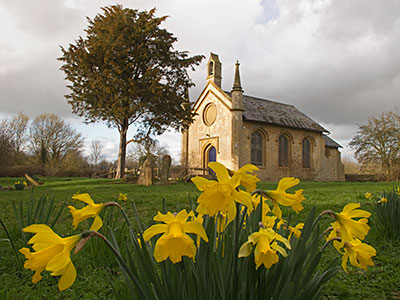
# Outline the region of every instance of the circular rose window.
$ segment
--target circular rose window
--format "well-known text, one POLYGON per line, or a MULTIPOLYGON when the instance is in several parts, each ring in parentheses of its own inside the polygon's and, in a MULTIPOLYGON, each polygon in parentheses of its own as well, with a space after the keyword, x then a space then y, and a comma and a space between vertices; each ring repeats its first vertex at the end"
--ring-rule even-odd
POLYGON ((205 124, 209 126, 213 124, 215 122, 217 114, 217 110, 215 104, 213 103, 209 103, 205 108, 203 112, 203 119, 205 124))

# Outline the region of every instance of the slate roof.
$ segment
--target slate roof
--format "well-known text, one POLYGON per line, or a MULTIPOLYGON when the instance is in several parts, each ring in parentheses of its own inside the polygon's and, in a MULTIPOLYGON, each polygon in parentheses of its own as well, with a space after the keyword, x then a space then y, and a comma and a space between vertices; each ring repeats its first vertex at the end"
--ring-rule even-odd
MULTIPOLYGON (((292 105, 277 102, 245 95, 243 97, 244 110, 243 115, 243 120, 260 122, 273 125, 320 132, 324 132, 328 133, 330 132, 292 105)), ((231 96, 231 92, 225 92, 230 96, 231 96)))
POLYGON ((342 148, 342 146, 335 141, 329 137, 325 135, 323 135, 323 136, 325 143, 325 147, 336 148, 340 148, 338 147, 342 148))

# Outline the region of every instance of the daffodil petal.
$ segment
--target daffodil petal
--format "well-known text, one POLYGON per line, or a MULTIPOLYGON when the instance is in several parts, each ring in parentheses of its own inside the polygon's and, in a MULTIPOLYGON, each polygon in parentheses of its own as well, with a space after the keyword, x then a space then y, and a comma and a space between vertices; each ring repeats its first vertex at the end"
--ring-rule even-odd
POLYGON ((237 173, 250 172, 256 171, 260 169, 254 165, 250 164, 248 164, 240 168, 237 172, 237 173))
POLYGON ((163 214, 160 212, 158 212, 156 216, 153 219, 153 220, 161 222, 168 223, 166 224, 173 222, 175 219, 174 215, 170 212, 166 213, 168 214, 163 214))
POLYGON ((207 165, 217 174, 217 178, 219 182, 224 183, 228 182, 230 178, 227 170, 223 164, 216 162, 211 162, 207 165))
POLYGON ((70 287, 74 282, 76 278, 76 270, 72 262, 70 262, 65 271, 61 277, 59 281, 58 286, 59 290, 62 291, 70 287))
POLYGON ((235 201, 244 205, 248 208, 249 211, 252 211, 253 207, 252 203, 252 199, 250 193, 243 191, 235 191, 237 190, 233 191, 232 196, 235 201))
POLYGON ((241 247, 239 251, 239 253, 238 257, 246 257, 250 255, 251 253, 252 247, 252 243, 249 241, 248 241, 244 243, 241 247))
POLYGON ((298 184, 299 184, 300 180, 294 177, 283 177, 279 182, 277 187, 277 191, 284 191, 298 184))
POLYGON ((74 195, 72 198, 72 199, 81 201, 90 205, 90 204, 94 204, 94 201, 93 201, 88 193, 81 193, 83 194, 74 195))
POLYGON ((348 203, 348 204, 344 206, 343 211, 343 213, 347 214, 348 213, 353 210, 360 207, 360 203, 348 203))
POLYGON ((197 176, 198 177, 195 177, 191 178, 191 180, 196 186, 199 191, 204 191, 205 187, 212 183, 215 183, 215 181, 211 181, 205 178, 197 176))
POLYGON ((35 224, 28 226, 24 228, 23 229, 24 232, 36 233, 43 232, 49 232, 54 233, 54 231, 48 226, 44 224, 35 224))
POLYGON ((146 242, 150 240, 155 235, 167 232, 168 228, 168 225, 166 224, 155 224, 150 227, 143 233, 143 237, 146 242))
POLYGON ((92 224, 90 228, 90 230, 97 231, 103 226, 103 223, 101 218, 97 215, 96 215, 92 224))
POLYGON ((206 233, 202 225, 202 224, 195 222, 187 222, 183 224, 183 228, 185 232, 189 233, 193 233, 198 235, 206 242, 208 242, 208 238, 206 233))
POLYGON ((181 210, 175 217, 174 221, 176 221, 182 223, 182 224, 186 222, 186 221, 189 216, 189 215, 185 209, 181 210))

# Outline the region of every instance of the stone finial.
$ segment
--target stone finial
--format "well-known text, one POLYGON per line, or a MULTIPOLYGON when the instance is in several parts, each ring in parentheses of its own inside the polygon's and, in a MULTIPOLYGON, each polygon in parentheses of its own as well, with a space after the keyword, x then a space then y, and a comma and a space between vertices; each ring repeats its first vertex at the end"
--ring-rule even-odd
POLYGON ((235 90, 242 91, 243 91, 241 85, 240 75, 239 66, 240 64, 238 60, 237 59, 235 66, 236 66, 235 71, 234 82, 232 90, 235 91, 235 90))

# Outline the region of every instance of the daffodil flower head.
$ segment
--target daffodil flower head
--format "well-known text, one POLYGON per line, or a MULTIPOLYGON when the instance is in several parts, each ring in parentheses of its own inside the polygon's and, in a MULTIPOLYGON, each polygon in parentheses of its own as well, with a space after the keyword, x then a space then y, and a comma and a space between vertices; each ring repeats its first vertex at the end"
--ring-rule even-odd
POLYGON ((268 229, 268 228, 273 230, 278 229, 285 223, 285 220, 281 219, 280 219, 274 215, 274 216, 263 215, 262 220, 263 226, 268 229))
POLYGON ((227 169, 221 164, 217 162, 212 162, 207 165, 216 173, 218 181, 211 180, 201 177, 195 177, 191 179, 198 189, 203 192, 199 197, 197 201, 198 205, 196 212, 203 214, 207 214, 211 216, 217 216, 219 213, 227 215, 228 220, 227 225, 235 218, 237 212, 235 202, 240 203, 248 207, 248 211, 253 211, 251 196, 249 193, 242 190, 238 190, 237 188, 240 184, 241 176, 240 174, 235 174, 231 177, 230 177, 227 169))
POLYGON ((388 199, 385 197, 381 197, 379 201, 376 202, 379 203, 383 205, 383 204, 388 202, 388 199))
POLYGON ((193 240, 187 233, 194 233, 201 237, 204 241, 208 242, 207 236, 202 224, 196 221, 187 221, 189 217, 194 217, 194 212, 187 213, 186 210, 181 210, 177 215, 173 214, 170 212, 163 214, 159 212, 153 219, 156 221, 162 222, 165 224, 156 224, 147 229, 142 236, 146 242, 150 240, 155 235, 163 233, 163 235, 156 241, 154 252, 154 257, 157 262, 161 262, 169 258, 174 263, 180 262, 182 260, 182 256, 186 256, 193 259, 195 262, 196 247, 193 240))
POLYGON ((299 184, 300 180, 296 178, 292 177, 283 177, 279 182, 276 190, 268 190, 264 192, 273 203, 273 207, 272 211, 278 218, 282 218, 282 211, 278 205, 289 206, 297 213, 304 208, 301 203, 305 199, 303 195, 303 189, 298 190, 293 194, 285 192, 286 190, 298 184, 299 184))
POLYGON ((338 232, 341 239, 342 239, 341 246, 346 242, 350 241, 356 238, 363 240, 367 234, 370 228, 367 223, 368 223, 368 218, 372 213, 359 209, 360 205, 359 203, 348 203, 343 209, 343 211, 334 215, 336 220, 335 222, 331 224, 334 230, 334 234, 338 232), (354 220, 353 218, 362 218, 358 220, 354 220))
POLYGON ((287 251, 276 242, 278 241, 282 242, 289 250, 291 248, 288 240, 272 230, 268 229, 260 228, 259 231, 252 234, 248 237, 248 241, 244 243, 241 247, 239 251, 239 257, 245 257, 249 256, 254 248, 254 253, 256 268, 258 269, 262 263, 266 268, 270 268, 271 266, 279 261, 279 257, 277 253, 278 252, 285 257, 287 256, 287 251))
POLYGON ((127 194, 125 193, 119 193, 119 195, 118 200, 121 201, 127 201, 127 194))
POLYGON ((362 269, 367 270, 367 266, 373 266, 374 264, 372 260, 372 256, 376 256, 376 250, 371 246, 365 243, 363 243, 358 239, 354 239, 344 244, 344 252, 342 260, 342 267, 345 272, 347 272, 347 267, 346 269, 348 258, 352 265, 362 269))
POLYGON ((293 235, 298 239, 300 238, 301 234, 301 230, 303 229, 304 225, 304 223, 299 223, 294 227, 290 226, 288 227, 290 234, 289 233, 288 240, 290 241, 292 235, 293 235))
POLYGON ((45 270, 50 271, 52 276, 61 276, 58 285, 59 290, 62 291, 66 289, 72 285, 76 278, 76 270, 70 258, 70 252, 81 239, 81 235, 76 235, 65 238, 62 238, 55 233, 51 228, 43 224, 36 224, 23 228, 24 232, 34 233, 34 236, 27 242, 34 245, 32 247, 35 252, 31 252, 28 248, 23 248, 18 251, 24 254, 26 259, 24 267, 36 272, 35 273, 32 278, 32 282, 36 283, 42 279, 41 272, 45 270))
POLYGON ((241 176, 240 185, 244 186, 246 190, 246 191, 251 193, 252 192, 256 189, 256 183, 261 180, 257 178, 256 174, 253 174, 253 172, 259 170, 258 167, 255 166, 251 164, 247 164, 233 174, 237 174, 241 176))
POLYGON ((73 195, 72 199, 81 201, 89 205, 87 205, 81 209, 77 209, 72 206, 68 206, 73 217, 73 224, 75 230, 79 224, 83 221, 89 218, 95 218, 89 230, 97 231, 102 227, 103 223, 99 215, 104 207, 107 205, 103 204, 97 204, 93 201, 88 193, 84 193, 82 194, 77 194, 73 195))
POLYGON ((372 193, 366 192, 368 193, 364 193, 366 194, 364 195, 366 199, 371 199, 373 195, 372 193))

